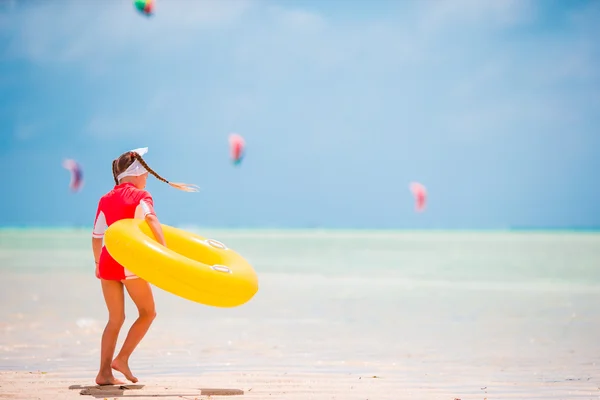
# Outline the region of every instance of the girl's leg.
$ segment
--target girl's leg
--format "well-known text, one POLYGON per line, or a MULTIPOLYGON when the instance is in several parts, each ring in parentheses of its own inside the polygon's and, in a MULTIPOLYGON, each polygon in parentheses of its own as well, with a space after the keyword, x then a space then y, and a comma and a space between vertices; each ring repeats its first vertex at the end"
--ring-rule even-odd
POLYGON ((111 362, 115 349, 119 333, 125 319, 124 304, 124 295, 123 284, 118 281, 113 281, 101 279, 101 284, 104 297, 108 310, 109 316, 107 324, 102 335, 100 369, 95 382, 100 385, 121 384, 125 383, 114 378, 111 366, 111 362))
POLYGON ((130 372, 128 362, 131 354, 147 332, 156 315, 155 306, 152 291, 149 283, 140 278, 136 278, 123 281, 128 293, 138 309, 139 313, 139 317, 131 327, 119 353, 111 364, 112 368, 124 374, 127 379, 134 383, 139 380, 130 372))

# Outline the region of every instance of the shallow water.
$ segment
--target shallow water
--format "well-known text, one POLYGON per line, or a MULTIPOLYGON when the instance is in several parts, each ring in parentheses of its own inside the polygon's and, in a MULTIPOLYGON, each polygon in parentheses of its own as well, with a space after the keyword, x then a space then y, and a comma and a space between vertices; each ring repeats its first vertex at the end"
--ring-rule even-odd
MULTIPOLYGON (((526 392, 542 382, 558 394, 584 387, 597 391, 600 359, 600 234, 541 233, 254 231, 214 231, 202 234, 222 241, 250 259, 259 275, 260 291, 247 305, 231 309, 212 308, 190 302, 156 289, 158 318, 131 361, 133 369, 144 375, 192 375, 208 371, 268 371, 339 373, 360 373, 393 377, 400 385, 407 384, 445 388, 504 385, 504 394, 526 392)), ((0 231, 0 370, 92 371, 97 367, 100 335, 107 317, 98 282, 95 278, 88 231, 0 231)), ((133 320, 136 311, 128 301, 126 328, 133 320)))

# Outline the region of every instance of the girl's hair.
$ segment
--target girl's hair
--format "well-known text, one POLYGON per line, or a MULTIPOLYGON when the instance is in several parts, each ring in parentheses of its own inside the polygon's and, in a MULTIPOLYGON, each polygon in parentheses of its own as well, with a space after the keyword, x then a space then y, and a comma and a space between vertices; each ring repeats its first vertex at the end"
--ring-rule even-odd
POLYGON ((142 157, 137 152, 130 151, 123 154, 112 162, 112 171, 115 184, 119 184, 117 176, 124 171, 136 160, 151 174, 161 181, 164 182, 177 189, 189 192, 194 192, 198 191, 198 187, 195 185, 183 183, 178 183, 170 182, 151 169, 142 157))

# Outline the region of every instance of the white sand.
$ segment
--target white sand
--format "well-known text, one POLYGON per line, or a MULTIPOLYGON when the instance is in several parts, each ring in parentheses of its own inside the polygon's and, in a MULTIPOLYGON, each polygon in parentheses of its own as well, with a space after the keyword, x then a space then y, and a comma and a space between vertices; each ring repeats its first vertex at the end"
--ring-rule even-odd
POLYGON ((249 373, 232 372, 203 374, 199 377, 155 377, 133 385, 125 385, 121 387, 98 387, 90 384, 90 379, 71 379, 70 373, 8 372, 0 373, 0 398, 6 399, 41 400, 83 399, 82 395, 98 398, 172 399, 205 399, 209 397, 247 399, 279 399, 294 400, 317 399, 457 399, 546 399, 550 398, 571 399, 596 399, 600 394, 598 387, 589 381, 537 382, 519 382, 519 377, 513 382, 494 382, 488 387, 476 387, 468 384, 468 379, 442 377, 420 381, 407 381, 408 376, 367 376, 354 374, 298 373, 288 374, 272 371, 271 372, 249 373))

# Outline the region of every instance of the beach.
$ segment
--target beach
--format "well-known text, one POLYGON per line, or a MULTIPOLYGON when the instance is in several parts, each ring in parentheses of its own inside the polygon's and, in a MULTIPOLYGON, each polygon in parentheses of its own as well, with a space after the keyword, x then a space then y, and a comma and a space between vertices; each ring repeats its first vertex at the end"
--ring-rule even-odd
MULTIPOLYGON (((89 230, 4 230, 0 231, 0 399, 55 399, 136 397, 142 398, 353 399, 594 399, 600 398, 600 267, 600 234, 557 232, 446 232, 197 230, 201 234, 221 241, 248 258, 258 273, 260 289, 256 296, 243 306, 227 309, 209 307, 184 300, 155 288, 158 317, 131 359, 131 368, 140 380, 136 386, 97 388, 93 385, 99 361, 100 336, 106 320, 106 312, 93 264, 89 230)), ((129 299, 120 344, 137 313, 129 299)))

